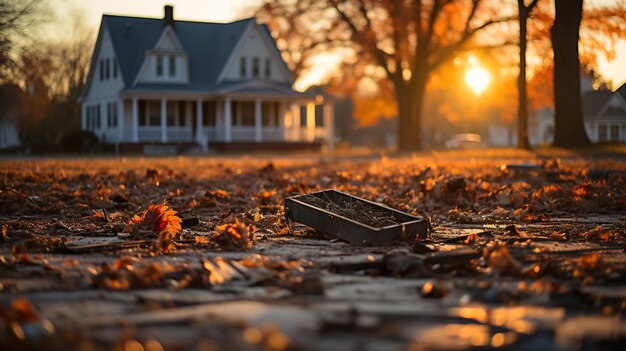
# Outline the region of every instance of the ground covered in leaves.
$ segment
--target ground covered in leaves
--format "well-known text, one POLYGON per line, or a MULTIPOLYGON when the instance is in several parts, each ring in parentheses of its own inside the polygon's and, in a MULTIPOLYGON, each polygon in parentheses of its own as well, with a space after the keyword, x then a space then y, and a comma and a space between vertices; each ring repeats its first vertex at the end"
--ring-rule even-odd
POLYGON ((110 350, 400 350, 503 349, 544 350, 621 349, 626 339, 626 161, 618 158, 543 158, 528 156, 477 158, 438 155, 419 157, 351 157, 334 159, 322 156, 138 158, 0 161, 0 350, 110 350), (350 244, 284 218, 283 198, 332 188, 429 219, 430 233, 414 242, 399 241, 376 247, 350 244))

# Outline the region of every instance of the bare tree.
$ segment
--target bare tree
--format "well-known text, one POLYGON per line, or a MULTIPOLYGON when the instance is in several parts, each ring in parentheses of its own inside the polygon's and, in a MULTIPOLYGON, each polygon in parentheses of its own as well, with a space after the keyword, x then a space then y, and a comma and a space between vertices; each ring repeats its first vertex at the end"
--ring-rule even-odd
POLYGON ((28 95, 21 125, 27 141, 49 142, 54 143, 65 133, 80 128, 80 108, 78 99, 85 83, 94 42, 94 31, 86 25, 82 14, 74 11, 62 28, 63 37, 57 39, 49 38, 44 41, 35 41, 22 50, 17 61, 17 72, 14 78, 26 87, 28 95))
POLYGON ((12 54, 16 42, 20 37, 24 37, 29 29, 32 29, 33 25, 41 21, 41 17, 44 4, 44 0, 2 0, 0 3, 0 80, 5 80, 7 75, 7 70, 14 61, 12 54))
POLYGON ((432 73, 473 40, 476 34, 496 24, 515 20, 515 15, 495 17, 496 9, 488 7, 494 4, 481 0, 452 1, 448 0, 418 0, 414 1, 374 0, 343 1, 339 0, 312 0, 290 1, 269 0, 265 3, 285 10, 281 16, 289 18, 296 10, 290 11, 295 3, 305 16, 306 29, 309 37, 313 38, 311 45, 344 46, 354 50, 359 61, 375 65, 382 71, 385 78, 392 84, 399 117, 399 150, 413 150, 421 148, 421 125, 425 91, 432 73))
POLYGON ((555 121, 554 146, 565 147, 575 147, 586 146, 590 143, 584 127, 582 109, 580 79, 580 63, 578 47, 579 37, 579 32, 583 9, 583 0, 555 0, 555 19, 551 31, 551 37, 554 56, 554 91, 555 121))

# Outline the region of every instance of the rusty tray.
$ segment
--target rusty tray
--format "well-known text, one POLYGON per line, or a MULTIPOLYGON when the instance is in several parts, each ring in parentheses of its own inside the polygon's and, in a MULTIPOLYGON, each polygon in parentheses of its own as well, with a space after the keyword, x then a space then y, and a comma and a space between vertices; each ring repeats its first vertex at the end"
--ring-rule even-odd
POLYGON ((287 219, 306 225, 326 234, 342 239, 351 243, 369 245, 382 245, 397 241, 407 241, 412 243, 416 237, 424 238, 427 234, 428 224, 426 220, 388 207, 384 205, 354 196, 335 190, 326 190, 317 192, 285 198, 285 215, 287 219), (349 211, 360 212, 365 220, 360 220, 356 218, 349 218, 345 215, 344 206, 351 206, 356 209, 349 211), (385 219, 379 223, 371 223, 379 214, 385 219))

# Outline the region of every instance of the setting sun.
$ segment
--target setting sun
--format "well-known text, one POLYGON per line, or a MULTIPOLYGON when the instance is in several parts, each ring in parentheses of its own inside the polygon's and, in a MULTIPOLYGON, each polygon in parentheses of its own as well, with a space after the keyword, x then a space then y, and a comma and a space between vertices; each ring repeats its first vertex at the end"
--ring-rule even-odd
POLYGON ((471 67, 466 70, 465 76, 465 80, 472 90, 476 96, 480 96, 482 92, 486 89, 490 82, 490 76, 488 71, 480 66, 479 66, 477 61, 474 57, 470 57, 470 61, 471 67))

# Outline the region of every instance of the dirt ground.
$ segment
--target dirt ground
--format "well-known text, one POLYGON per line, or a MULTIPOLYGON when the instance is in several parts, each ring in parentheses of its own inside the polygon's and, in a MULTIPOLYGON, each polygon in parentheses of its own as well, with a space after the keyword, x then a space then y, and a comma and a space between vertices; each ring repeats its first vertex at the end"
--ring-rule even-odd
POLYGON ((384 156, 334 157, 310 155, 298 156, 128 158, 0 159, 0 350, 459 350, 492 349, 549 350, 619 350, 626 340, 626 160, 617 157, 541 154, 493 151, 389 157, 384 156), (398 239, 381 246, 352 244, 285 218, 284 198, 326 189, 339 190, 429 220, 429 235, 410 241, 398 239))

